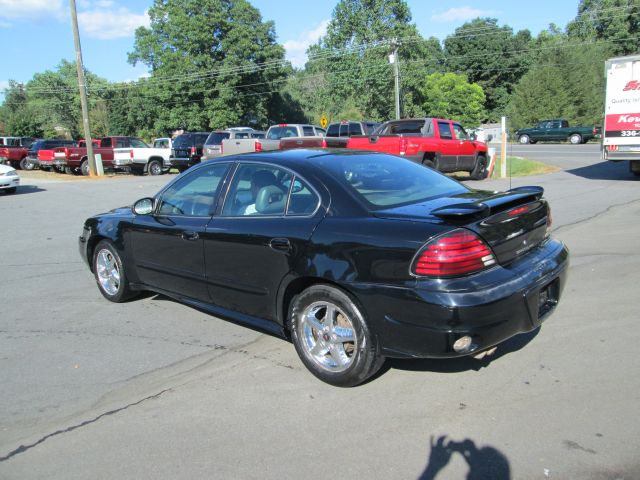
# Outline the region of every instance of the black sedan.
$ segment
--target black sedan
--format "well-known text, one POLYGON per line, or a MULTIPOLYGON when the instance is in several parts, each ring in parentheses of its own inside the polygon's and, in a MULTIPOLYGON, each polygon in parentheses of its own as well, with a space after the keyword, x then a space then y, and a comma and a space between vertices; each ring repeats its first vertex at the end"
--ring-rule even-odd
POLYGON ((557 305, 565 283, 569 252, 561 242, 550 237, 551 214, 540 187, 522 187, 499 193, 473 190, 435 171, 394 156, 369 152, 294 150, 221 158, 190 168, 151 198, 143 198, 133 205, 87 219, 79 243, 80 251, 94 275, 101 293, 110 301, 121 302, 144 290, 157 292, 221 317, 290 338, 305 366, 323 381, 343 387, 359 384, 374 374, 386 358, 453 357, 478 354, 519 333, 535 330, 557 305))

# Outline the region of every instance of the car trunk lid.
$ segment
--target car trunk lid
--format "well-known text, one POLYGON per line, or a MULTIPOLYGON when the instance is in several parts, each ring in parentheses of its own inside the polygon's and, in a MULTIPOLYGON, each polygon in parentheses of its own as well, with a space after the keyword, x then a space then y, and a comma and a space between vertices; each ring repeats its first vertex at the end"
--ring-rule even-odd
POLYGON ((381 218, 392 218, 409 221, 423 221, 436 222, 453 227, 462 227, 472 231, 481 237, 491 248, 500 264, 506 264, 540 244, 546 238, 550 217, 548 204, 542 197, 544 190, 540 187, 519 187, 501 193, 478 191, 472 191, 461 194, 436 198, 425 202, 384 210, 376 211, 374 215, 381 218))

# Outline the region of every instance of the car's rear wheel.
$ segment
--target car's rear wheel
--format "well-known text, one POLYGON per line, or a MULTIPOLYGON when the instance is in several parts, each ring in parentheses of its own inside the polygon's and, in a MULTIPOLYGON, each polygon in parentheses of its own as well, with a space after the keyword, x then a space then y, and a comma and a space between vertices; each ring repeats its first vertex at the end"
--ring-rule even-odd
POLYGON ((569 138, 569 142, 574 145, 581 144, 583 140, 581 135, 579 134, 572 134, 569 138))
POLYGON ((520 135, 518 139, 520 144, 529 144, 530 142, 530 137, 527 135, 520 135))
POLYGON ((86 159, 81 162, 80 169, 81 173, 85 176, 89 176, 90 172, 89 166, 88 159, 86 159))
POLYGON ((28 157, 24 157, 20 162, 20 168, 23 170, 33 170, 35 166, 29 159, 28 157))
POLYGON ((156 160, 153 160, 149 162, 148 167, 148 174, 153 176, 160 175, 163 173, 162 165, 156 160))
POLYGON ((291 336, 297 352, 305 366, 317 377, 325 382, 336 386, 347 387, 358 385, 374 374, 384 362, 384 358, 379 351, 376 339, 370 330, 362 311, 348 295, 339 289, 326 285, 315 285, 305 290, 293 300, 290 316, 291 336))
POLYGON ((94 275, 100 291, 104 297, 113 302, 119 303, 133 297, 133 292, 129 289, 129 284, 122 261, 112 243, 105 240, 99 242, 94 251, 93 260, 93 267, 94 275))

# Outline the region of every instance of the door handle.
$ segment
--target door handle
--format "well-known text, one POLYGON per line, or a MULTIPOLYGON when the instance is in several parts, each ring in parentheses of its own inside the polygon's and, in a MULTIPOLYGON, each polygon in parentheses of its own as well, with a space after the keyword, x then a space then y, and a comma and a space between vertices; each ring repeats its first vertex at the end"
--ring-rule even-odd
POLYGON ((270 248, 274 249, 273 250, 286 252, 290 251, 291 247, 290 241, 286 238, 273 238, 269 243, 270 248))
POLYGON ((182 239, 184 240, 191 241, 195 241, 199 239, 199 233, 190 231, 186 231, 182 233, 182 239))

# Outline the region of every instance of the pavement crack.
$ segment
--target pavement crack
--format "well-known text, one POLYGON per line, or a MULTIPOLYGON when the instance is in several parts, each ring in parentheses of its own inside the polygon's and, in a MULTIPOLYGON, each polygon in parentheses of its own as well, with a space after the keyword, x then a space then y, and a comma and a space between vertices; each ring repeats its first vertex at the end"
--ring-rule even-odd
POLYGON ((554 234, 566 228, 578 225, 592 220, 608 213, 615 208, 620 207, 625 207, 635 203, 640 203, 640 200, 636 199, 624 203, 616 204, 608 206, 605 210, 600 211, 588 217, 569 223, 561 225, 551 231, 554 234))
POLYGON ((119 413, 131 407, 137 406, 146 401, 158 398, 165 393, 172 390, 171 388, 167 388, 154 395, 151 395, 140 400, 126 405, 122 407, 105 412, 89 420, 86 420, 80 423, 48 434, 42 437, 33 443, 26 445, 20 445, 19 447, 0 458, 0 462, 6 461, 17 455, 25 452, 43 443, 49 439, 56 436, 67 433, 94 423, 105 417, 119 413))

